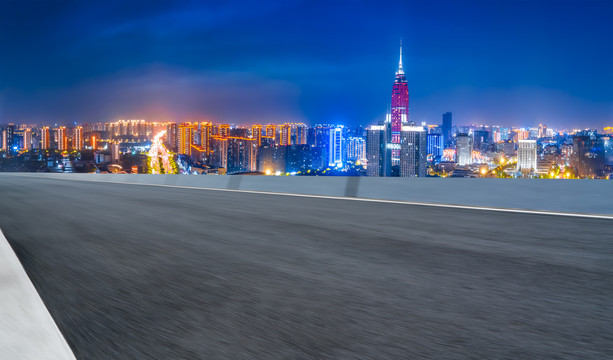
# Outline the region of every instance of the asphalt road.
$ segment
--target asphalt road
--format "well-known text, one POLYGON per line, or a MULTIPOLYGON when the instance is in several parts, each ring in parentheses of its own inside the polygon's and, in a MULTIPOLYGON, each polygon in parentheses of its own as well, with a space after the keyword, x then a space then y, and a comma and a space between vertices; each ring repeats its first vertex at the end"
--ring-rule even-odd
POLYGON ((0 225, 78 359, 598 359, 613 358, 613 220, 508 213, 201 190, 4 176, 0 178, 0 225))

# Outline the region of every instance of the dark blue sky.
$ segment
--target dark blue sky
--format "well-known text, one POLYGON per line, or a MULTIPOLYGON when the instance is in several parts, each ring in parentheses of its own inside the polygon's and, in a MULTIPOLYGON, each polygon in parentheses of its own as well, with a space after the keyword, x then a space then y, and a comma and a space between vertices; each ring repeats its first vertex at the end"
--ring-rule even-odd
POLYGON ((502 125, 535 126, 541 121, 553 127, 600 127, 613 124, 613 1, 517 0, 474 1, 446 0, 348 2, 324 1, 239 1, 217 2, 185 1, 54 1, 0 0, 0 122, 84 122, 131 118, 222 121, 236 123, 302 121, 313 124, 335 122, 351 125, 375 123, 382 119, 389 104, 400 38, 405 42, 404 61, 410 92, 410 119, 439 124, 442 112, 453 111, 455 124, 485 123, 502 125))

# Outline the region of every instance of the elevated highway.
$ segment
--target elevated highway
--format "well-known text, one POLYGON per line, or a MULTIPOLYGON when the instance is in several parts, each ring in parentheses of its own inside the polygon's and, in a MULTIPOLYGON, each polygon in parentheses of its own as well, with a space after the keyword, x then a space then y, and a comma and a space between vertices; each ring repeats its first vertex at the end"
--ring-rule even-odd
POLYGON ((71 175, 0 174, 0 226, 77 359, 402 359, 604 359, 613 357, 613 234, 612 186, 606 182, 578 182, 574 193, 559 193, 567 182, 461 182, 453 183, 395 182, 384 179, 337 179, 204 176, 71 175), (427 191, 436 184, 439 192, 427 191))

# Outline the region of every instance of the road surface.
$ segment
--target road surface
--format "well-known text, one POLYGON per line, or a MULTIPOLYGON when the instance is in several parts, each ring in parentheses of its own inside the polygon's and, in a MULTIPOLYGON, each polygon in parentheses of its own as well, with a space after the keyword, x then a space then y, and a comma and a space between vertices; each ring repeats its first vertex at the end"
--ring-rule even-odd
POLYGON ((0 175, 0 225, 59 327, 78 359, 604 359, 613 357, 613 265, 612 220, 494 212, 366 202, 118 184, 95 183, 0 175))

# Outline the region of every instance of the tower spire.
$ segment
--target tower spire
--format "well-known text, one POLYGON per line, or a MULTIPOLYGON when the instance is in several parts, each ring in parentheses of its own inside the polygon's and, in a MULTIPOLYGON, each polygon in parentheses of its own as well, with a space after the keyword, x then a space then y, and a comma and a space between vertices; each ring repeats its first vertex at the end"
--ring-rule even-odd
POLYGON ((397 74, 404 74, 402 62, 402 38, 400 41, 400 50, 399 65, 398 69, 397 74))

